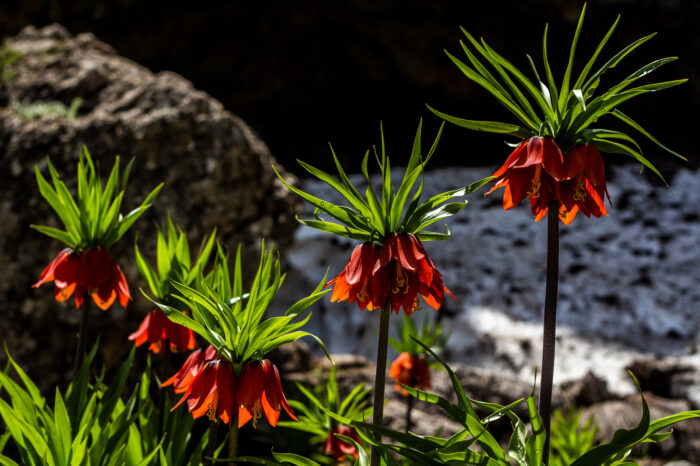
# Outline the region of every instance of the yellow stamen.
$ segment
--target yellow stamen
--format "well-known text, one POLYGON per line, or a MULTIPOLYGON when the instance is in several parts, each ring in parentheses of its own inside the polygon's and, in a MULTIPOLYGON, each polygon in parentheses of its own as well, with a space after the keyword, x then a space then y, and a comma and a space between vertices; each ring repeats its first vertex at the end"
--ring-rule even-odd
POLYGON ((218 393, 214 393, 213 399, 212 401, 208 406, 207 416, 211 421, 216 422, 217 422, 216 412, 216 408, 218 403, 218 393))
POLYGON ((366 289, 367 287, 367 282, 365 279, 365 281, 362 288, 360 292, 356 293, 356 299, 361 302, 366 301, 369 297, 369 295, 366 289))
POLYGON ((530 198, 540 198, 541 183, 540 178, 541 171, 541 167, 542 166, 538 165, 535 170, 535 174, 531 181, 531 186, 530 190, 525 195, 530 198))
POLYGON ((575 191, 572 198, 576 201, 581 201, 585 200, 585 199, 588 194, 585 189, 585 183, 583 177, 579 176, 575 187, 575 191))
POLYGON ((398 294, 401 289, 402 294, 408 294, 408 278, 405 272, 401 266, 397 263, 396 268, 396 275, 395 279, 396 285, 392 290, 392 294, 398 294))
POLYGON ((257 423, 258 419, 260 419, 262 415, 262 409, 260 400, 257 400, 254 405, 253 408, 253 418, 252 420, 254 429, 255 428, 257 428, 257 423))

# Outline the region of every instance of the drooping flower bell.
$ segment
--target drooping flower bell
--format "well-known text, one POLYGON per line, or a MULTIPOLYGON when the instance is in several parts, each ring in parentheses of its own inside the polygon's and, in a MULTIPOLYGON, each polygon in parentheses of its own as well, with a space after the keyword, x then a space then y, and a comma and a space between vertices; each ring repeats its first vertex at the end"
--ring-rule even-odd
POLYGON ((434 309, 439 309, 445 292, 455 298, 442 282, 442 276, 428 256, 419 239, 410 233, 391 233, 381 246, 368 242, 363 243, 355 248, 348 263, 340 274, 325 286, 334 285, 331 301, 341 301, 356 302, 360 310, 368 309, 372 311, 385 306, 390 299, 392 310, 397 313, 402 308, 407 315, 419 309, 418 295, 422 296, 426 303, 434 309))
POLYGON ((277 425, 282 407, 292 419, 297 420, 286 398, 283 393, 279 374, 276 367, 267 359, 261 360, 251 360, 244 365, 241 371, 236 396, 236 400, 240 407, 239 414, 239 428, 252 419, 255 427, 259 418, 264 414, 269 424, 273 427, 277 425))
POLYGON ((211 421, 216 421, 218 416, 224 423, 229 423, 237 408, 235 401, 235 395, 236 383, 234 370, 232 364, 224 359, 217 359, 204 362, 195 376, 192 380, 180 401, 171 410, 175 409, 186 400, 188 408, 195 420, 206 414, 211 421))
POLYGON ((177 373, 161 384, 161 388, 172 385, 175 393, 185 393, 202 366, 207 361, 212 360, 217 358, 217 351, 211 344, 206 350, 198 349, 192 352, 188 357, 183 365, 177 373))
POLYGON ((359 456, 354 445, 339 438, 335 434, 335 433, 351 438, 359 444, 360 440, 358 435, 355 429, 344 425, 334 425, 331 430, 326 439, 324 449, 324 454, 332 456, 338 462, 345 460, 347 455, 352 455, 356 460, 359 456))
POLYGON ((197 346, 193 331, 168 319, 160 308, 153 308, 147 315, 140 325, 137 331, 128 336, 128 340, 134 340, 137 347, 147 342, 150 342, 149 350, 157 354, 163 350, 164 343, 169 342, 169 350, 172 352, 180 352, 193 349, 197 346))
POLYGON ((76 308, 80 308, 83 304, 85 295, 90 295, 97 306, 104 310, 108 309, 118 297, 120 303, 124 308, 131 298, 126 280, 121 270, 105 248, 99 246, 85 249, 81 254, 70 248, 63 249, 59 254, 43 271, 38 282, 32 286, 37 287, 47 282, 54 281, 55 287, 55 299, 59 302, 64 302, 74 295, 76 308))
POLYGON ((385 240, 382 246, 367 242, 355 248, 347 265, 339 275, 329 282, 326 286, 335 285, 330 301, 341 301, 356 302, 361 310, 367 309, 371 311, 384 306, 390 300, 392 310, 397 313, 402 308, 407 315, 419 309, 418 295, 422 296, 428 305, 436 309, 440 307, 445 291, 454 298, 451 292, 444 286, 440 272, 436 269, 416 236, 409 233, 391 233, 385 240))
POLYGON ((413 355, 407 352, 402 352, 393 362, 390 369, 390 376, 394 378, 396 382, 396 390, 402 392, 404 396, 408 396, 408 393, 400 384, 419 389, 431 388, 431 381, 430 370, 424 355, 413 355))
POLYGON ((564 174, 562 180, 558 185, 560 201, 566 212, 566 220, 560 215, 566 225, 572 221, 578 211, 582 212, 586 217, 607 215, 604 199, 606 195, 610 203, 610 198, 606 185, 604 164, 600 153, 594 143, 576 145, 566 152, 565 159, 564 174))
POLYGON ((347 301, 351 303, 356 302, 360 310, 367 309, 371 311, 384 306, 386 299, 386 290, 381 297, 378 281, 373 276, 373 270, 381 250, 380 246, 370 242, 365 242, 360 245, 356 246, 352 253, 349 261, 341 273, 325 285, 326 287, 334 285, 331 301, 347 301))
POLYGON ((504 209, 508 210, 514 207, 526 198, 530 199, 531 209, 536 221, 541 220, 546 215, 549 204, 557 195, 557 182, 564 178, 564 158, 561 151, 554 140, 548 136, 542 137, 534 136, 518 145, 506 161, 493 175, 495 184, 485 196, 490 194, 498 188, 504 187, 503 202, 504 209))
POLYGON ((411 233, 392 233, 387 237, 382 245, 379 257, 372 271, 377 278, 378 290, 376 296, 383 298, 388 295, 391 301, 391 309, 398 314, 400 307, 408 315, 420 308, 417 296, 422 296, 426 303, 435 309, 439 308, 443 300, 445 292, 456 300, 453 294, 444 286, 441 275, 428 256, 419 240, 411 233))

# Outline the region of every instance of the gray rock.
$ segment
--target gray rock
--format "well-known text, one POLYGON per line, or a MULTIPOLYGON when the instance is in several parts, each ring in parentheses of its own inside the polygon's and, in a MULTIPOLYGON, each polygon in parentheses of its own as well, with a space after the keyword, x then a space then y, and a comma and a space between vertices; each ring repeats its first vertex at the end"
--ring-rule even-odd
MULTIPOLYGON (((38 192, 33 170, 36 164, 46 174, 45 156, 49 156, 71 188, 79 150, 86 144, 106 174, 116 155, 136 159, 123 206, 130 210, 160 181, 166 184, 153 208, 133 229, 141 231, 139 243, 147 256, 152 258, 155 248, 154 221, 163 222, 167 211, 188 234, 195 252, 201 238, 217 226, 219 238, 232 247, 244 243, 246 271, 253 272, 263 237, 267 244, 283 250, 289 245, 297 224, 293 216, 300 204, 275 177, 271 167, 275 161, 266 146, 242 120, 227 111, 215 99, 193 88, 191 83, 171 72, 154 73, 122 57, 91 34, 70 35, 63 27, 55 25, 39 29, 28 27, 6 44, 20 59, 8 68, 2 85, 7 104, 0 108, 0 166, 3 188, 0 194, 0 212, 3 227, 0 233, 0 260, 4 265, 0 271, 0 330, 10 351, 32 375, 41 374, 42 389, 64 380, 62 373, 71 365, 78 314, 72 306, 61 308, 53 299, 51 284, 32 291, 31 287, 43 269, 64 246, 28 228, 31 223, 57 226, 58 219, 38 192), (82 101, 74 118, 65 111, 77 98, 82 101), (51 108, 36 112, 37 104, 51 103, 51 108)), ((132 257, 133 233, 112 251, 125 273, 135 299, 126 312, 115 307, 92 318, 92 335, 109 327, 110 332, 101 332, 104 359, 118 362, 131 345, 125 337, 135 329, 148 307, 137 289, 142 286, 132 257)))

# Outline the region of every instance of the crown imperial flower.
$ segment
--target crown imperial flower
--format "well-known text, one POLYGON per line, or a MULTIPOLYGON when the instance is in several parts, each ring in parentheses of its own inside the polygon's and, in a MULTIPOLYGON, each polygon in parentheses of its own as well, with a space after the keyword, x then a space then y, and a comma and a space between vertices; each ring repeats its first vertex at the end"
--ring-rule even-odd
POLYGON ((181 399, 171 410, 175 409, 186 400, 188 408, 194 419, 199 418, 206 414, 211 421, 217 421, 217 417, 228 425, 236 409, 235 396, 236 383, 234 370, 232 365, 228 360, 216 359, 205 361, 201 366, 181 399))
POLYGON ((279 375, 276 366, 267 359, 263 360, 252 360, 245 364, 241 372, 236 395, 236 399, 241 408, 239 412, 239 428, 252 419, 254 428, 259 418, 264 414, 269 424, 273 427, 277 425, 282 407, 292 419, 297 420, 283 392, 279 375))
POLYGON ((390 376, 394 378, 396 382, 396 390, 402 392, 404 396, 408 396, 408 393, 400 384, 419 389, 431 388, 431 378, 428 364, 424 355, 413 355, 407 352, 402 352, 393 362, 390 369, 390 376))
POLYGON ((358 459, 358 453, 354 445, 339 438, 335 434, 335 433, 351 438, 359 444, 361 441, 355 429, 351 427, 343 425, 334 425, 331 430, 326 439, 324 447, 324 454, 332 456, 338 462, 345 460, 347 455, 353 456, 353 458, 358 459))
POLYGON ((80 308, 83 304, 85 296, 89 295, 101 310, 107 310, 114 302, 118 298, 121 305, 125 307, 131 298, 126 280, 121 270, 106 249, 98 246, 86 249, 79 253, 70 248, 63 249, 59 254, 43 271, 38 282, 32 287, 38 287, 45 283, 53 281, 55 285, 55 299, 59 302, 64 302, 74 295, 76 308, 80 308))
POLYGON ((599 151, 630 156, 664 180, 659 171, 642 155, 640 146, 631 136, 621 131, 593 127, 605 117, 613 117, 676 157, 685 158, 662 144, 631 118, 618 109, 621 104, 638 96, 670 88, 685 83, 686 79, 658 82, 632 87, 636 81, 678 57, 660 58, 639 68, 620 82, 607 89, 600 87, 601 77, 637 48, 652 38, 655 34, 648 35, 627 46, 596 69, 594 65, 618 23, 619 15, 577 77, 573 73, 574 58, 586 11, 583 7, 570 49, 568 61, 561 84, 558 88, 547 57, 547 25, 544 32, 542 47, 542 62, 545 73, 540 73, 532 59, 528 56, 534 79, 529 78, 483 40, 477 40, 466 30, 462 29, 468 43, 461 43, 469 64, 448 53, 449 57, 466 76, 489 92, 518 120, 518 124, 457 118, 428 107, 432 112, 447 121, 467 129, 516 137, 521 141, 503 166, 493 175, 494 189, 504 187, 503 206, 507 210, 529 197, 535 221, 545 217, 550 201, 559 201, 558 217, 563 223, 569 224, 580 210, 586 217, 608 215, 603 200, 607 195, 603 162, 599 151))
POLYGON ((147 342, 150 342, 149 350, 157 354, 163 350, 164 344, 170 344, 166 347, 172 352, 182 352, 188 350, 193 350, 196 346, 196 341, 192 330, 170 321, 160 309, 154 308, 147 315, 140 325, 137 331, 129 335, 128 340, 134 340, 137 347, 147 342))
POLYGON ((325 286, 335 286, 330 301, 341 301, 356 302, 360 310, 367 309, 371 311, 382 307, 390 300, 392 310, 397 313, 402 308, 407 315, 421 308, 417 297, 421 295, 428 304, 435 309, 440 308, 445 292, 454 298, 452 294, 443 284, 442 277, 427 255, 420 241, 413 234, 401 233, 391 233, 381 246, 367 241, 354 249, 350 259, 343 271, 325 286))
POLYGON ((211 345, 205 350, 200 348, 192 352, 185 361, 183 365, 177 373, 161 384, 161 388, 172 385, 175 393, 185 393, 202 366, 207 361, 212 360, 217 358, 217 350, 211 345))

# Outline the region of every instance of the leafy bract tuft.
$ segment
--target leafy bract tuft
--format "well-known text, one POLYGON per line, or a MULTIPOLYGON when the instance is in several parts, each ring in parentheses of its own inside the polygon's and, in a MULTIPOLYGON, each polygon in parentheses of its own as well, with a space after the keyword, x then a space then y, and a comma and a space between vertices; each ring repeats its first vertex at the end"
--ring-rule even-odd
POLYGON ((163 229, 158 229, 157 238, 156 267, 152 267, 145 259, 138 248, 138 243, 134 246, 137 265, 141 274, 146 280, 155 299, 172 304, 168 301, 172 292, 171 280, 187 285, 197 284, 196 278, 204 273, 214 247, 216 230, 203 239, 196 259, 192 261, 188 240, 184 232, 172 222, 168 215, 167 227, 163 229))
POLYGON ((87 148, 84 146, 79 159, 77 176, 78 186, 77 200, 72 196, 49 159, 47 163, 53 186, 47 182, 36 165, 35 170, 37 181, 41 194, 52 207, 64 225, 65 231, 45 226, 31 225, 38 231, 65 243, 74 250, 81 250, 87 247, 100 246, 107 248, 119 240, 142 214, 150 207, 163 185, 162 183, 152 190, 140 206, 123 216, 120 211, 126 185, 133 163, 133 159, 127 166, 120 178, 119 167, 119 157, 117 157, 108 179, 104 186, 87 148))
POLYGON ((492 179, 487 178, 466 187, 436 195, 421 203, 420 199, 423 189, 423 174, 425 166, 436 150, 444 125, 440 129, 425 158, 421 153, 422 119, 415 136, 410 158, 400 185, 396 190, 391 182, 390 161, 385 148, 383 129, 381 129, 381 149, 379 154, 374 148, 374 154, 381 173, 381 192, 377 193, 373 187, 368 168, 370 150, 365 153, 361 168, 367 184, 364 198, 352 184, 342 167, 332 147, 331 152, 341 181, 328 174, 299 160, 301 166, 312 175, 326 183, 343 196, 350 205, 337 205, 309 194, 287 183, 276 170, 277 175, 288 188, 314 206, 316 220, 299 219, 299 223, 330 233, 362 241, 373 241, 382 243, 387 236, 394 232, 412 233, 421 240, 444 240, 450 237, 449 229, 444 233, 424 230, 429 226, 441 219, 454 215, 466 206, 466 202, 457 202, 445 203, 454 198, 464 196, 479 188, 492 179), (329 221, 321 217, 320 212, 329 215, 334 221, 329 221))
POLYGON ((219 244, 213 270, 205 277, 200 273, 197 279, 201 287, 201 291, 178 281, 171 281, 171 285, 175 288, 174 297, 192 313, 191 317, 176 308, 149 298, 173 321, 192 330, 216 348, 221 356, 229 360, 239 369, 242 364, 251 359, 263 359, 266 354, 284 344, 292 342, 304 336, 310 336, 318 341, 325 352, 325 347, 318 337, 299 329, 305 325, 312 314, 303 315, 312 305, 331 290, 323 290, 326 278, 321 281, 312 294, 294 304, 281 316, 264 318, 271 301, 283 283, 285 275, 281 273, 279 259, 273 251, 263 249, 255 277, 249 291, 244 293, 242 280, 241 247, 237 249, 233 274, 229 271, 227 255, 219 244))

